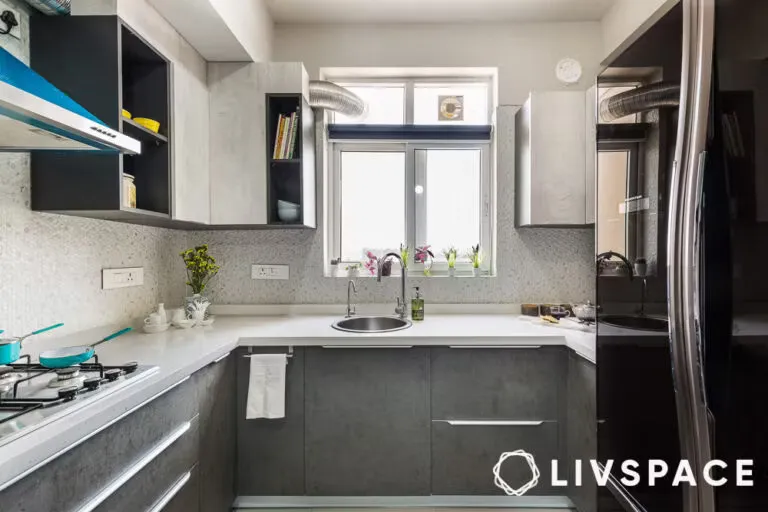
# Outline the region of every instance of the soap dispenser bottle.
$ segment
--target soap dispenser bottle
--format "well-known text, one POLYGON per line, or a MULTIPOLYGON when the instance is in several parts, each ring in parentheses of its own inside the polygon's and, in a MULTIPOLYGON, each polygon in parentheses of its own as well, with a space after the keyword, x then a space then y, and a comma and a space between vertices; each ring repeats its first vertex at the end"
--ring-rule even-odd
POLYGON ((415 296, 411 302, 411 315, 413 321, 423 321, 425 315, 424 300, 421 295, 419 287, 415 287, 415 296))

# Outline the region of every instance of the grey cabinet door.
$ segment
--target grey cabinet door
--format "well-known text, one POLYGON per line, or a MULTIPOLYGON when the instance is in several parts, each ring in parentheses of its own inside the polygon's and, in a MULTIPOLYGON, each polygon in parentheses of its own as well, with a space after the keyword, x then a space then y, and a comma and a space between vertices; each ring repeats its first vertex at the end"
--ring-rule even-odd
MULTIPOLYGON (((285 419, 265 419, 245 420, 250 367, 246 349, 238 349, 235 355, 237 370, 237 494, 243 496, 269 495, 273 496, 286 495, 292 496, 305 494, 304 467, 304 349, 296 348, 286 368, 286 390, 285 419)), ((254 353, 278 353, 280 349, 254 349, 254 353)))
MULTIPOLYGON (((538 485, 525 495, 565 494, 563 489, 555 490, 551 489, 551 460, 558 458, 558 426, 556 422, 545 422, 540 425, 520 426, 456 426, 443 422, 434 422, 432 429, 432 495, 505 495, 494 483, 493 468, 502 453, 521 449, 533 455, 541 473, 538 485)), ((500 476, 513 488, 519 488, 532 478, 532 473, 525 459, 517 457, 505 460, 500 476)))
POLYGON ((430 445, 428 348, 344 349, 306 348, 305 386, 306 398, 306 486, 308 495, 334 495, 339 496, 362 495, 428 495, 430 491, 429 471, 430 445))
POLYGON ((499 419, 522 420, 556 420, 560 409, 567 370, 567 350, 563 347, 543 347, 536 348, 436 348, 432 350, 431 371, 432 419, 499 419))
POLYGON ((163 497, 179 478, 195 466, 198 454, 199 432, 199 420, 195 417, 189 430, 181 437, 168 447, 96 508, 95 512, 133 512, 151 509, 163 497))
MULTIPOLYGON (((596 371, 595 365, 571 352, 569 359, 569 364, 567 394, 567 417, 566 428, 567 462, 570 473, 568 481, 572 483, 575 479, 573 461, 578 459, 582 461, 582 467, 589 469, 589 460, 597 460, 596 371)), ((597 489, 593 474, 588 470, 583 470, 583 481, 581 486, 572 486, 569 490, 569 496, 580 512, 588 512, 597 510, 597 489)))
POLYGON ((200 484, 200 509, 207 512, 226 512, 230 510, 235 498, 236 434, 236 370, 235 353, 231 354, 203 368, 193 376, 198 390, 200 422, 200 455, 199 462, 200 484))
POLYGON ((90 439, 68 451, 0 493, 0 500, 3 512, 68 512, 76 509, 96 495, 111 482, 183 423, 194 417, 197 409, 197 394, 195 388, 189 380, 162 395, 118 422, 95 435, 90 439))
POLYGON ((199 499, 200 491, 200 477, 199 466, 195 466, 189 473, 189 479, 184 482, 178 482, 168 492, 175 492, 160 510, 152 510, 152 512, 209 512, 209 509, 204 509, 199 499), (181 485, 181 487, 176 487, 176 485, 181 485))

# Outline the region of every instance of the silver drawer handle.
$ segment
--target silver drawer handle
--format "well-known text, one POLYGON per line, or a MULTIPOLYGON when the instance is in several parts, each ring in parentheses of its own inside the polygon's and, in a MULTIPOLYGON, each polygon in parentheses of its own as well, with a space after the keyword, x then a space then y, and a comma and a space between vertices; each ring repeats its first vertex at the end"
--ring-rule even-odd
POLYGON ((448 348, 455 349, 540 349, 542 345, 453 345, 448 348))
POLYGON ((544 420, 526 421, 498 420, 433 420, 436 422, 446 423, 452 426, 539 426, 543 424, 544 420))
POLYGON ((213 361, 212 364, 216 364, 222 361, 227 358, 230 354, 232 352, 228 352, 213 361))
POLYGON ((395 345, 325 345, 321 347, 324 349, 410 349, 414 346, 395 345))
POLYGON ((187 432, 192 424, 188 421, 180 425, 180 426, 143 456, 127 470, 115 479, 84 505, 77 510, 80 512, 90 512, 96 508, 127 482, 161 454, 170 446, 187 432))
POLYGON ((162 497, 159 501, 148 510, 148 512, 161 512, 169 502, 178 494, 191 478, 191 471, 188 471, 176 482, 173 485, 162 497))

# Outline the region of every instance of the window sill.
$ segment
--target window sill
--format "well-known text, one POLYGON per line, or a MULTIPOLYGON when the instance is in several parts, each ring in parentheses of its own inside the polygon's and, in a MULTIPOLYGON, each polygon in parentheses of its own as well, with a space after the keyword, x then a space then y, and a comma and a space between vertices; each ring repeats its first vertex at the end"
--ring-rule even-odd
MULTIPOLYGON (((408 278, 420 278, 459 279, 469 278, 474 279, 491 278, 496 276, 487 270, 482 270, 481 275, 475 275, 471 269, 467 270, 461 270, 457 269, 454 275, 450 275, 447 270, 433 270, 429 275, 425 275, 423 270, 410 270, 406 273, 408 278)), ((357 273, 352 272, 342 269, 333 270, 333 266, 330 271, 326 270, 325 277, 350 279, 365 278, 377 279, 377 275, 372 275, 364 270, 357 273)), ((401 274, 398 272, 394 272, 389 276, 382 276, 386 278, 400 278, 401 274)))

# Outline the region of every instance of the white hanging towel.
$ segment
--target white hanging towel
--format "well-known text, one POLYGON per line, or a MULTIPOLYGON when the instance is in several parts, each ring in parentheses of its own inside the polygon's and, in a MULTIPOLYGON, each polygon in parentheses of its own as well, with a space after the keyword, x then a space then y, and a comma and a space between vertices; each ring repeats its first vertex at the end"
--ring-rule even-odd
POLYGON ((287 362, 286 354, 255 354, 250 356, 250 372, 248 394, 246 408, 246 419, 255 419, 262 418, 273 419, 285 417, 285 401, 286 367, 287 362))

